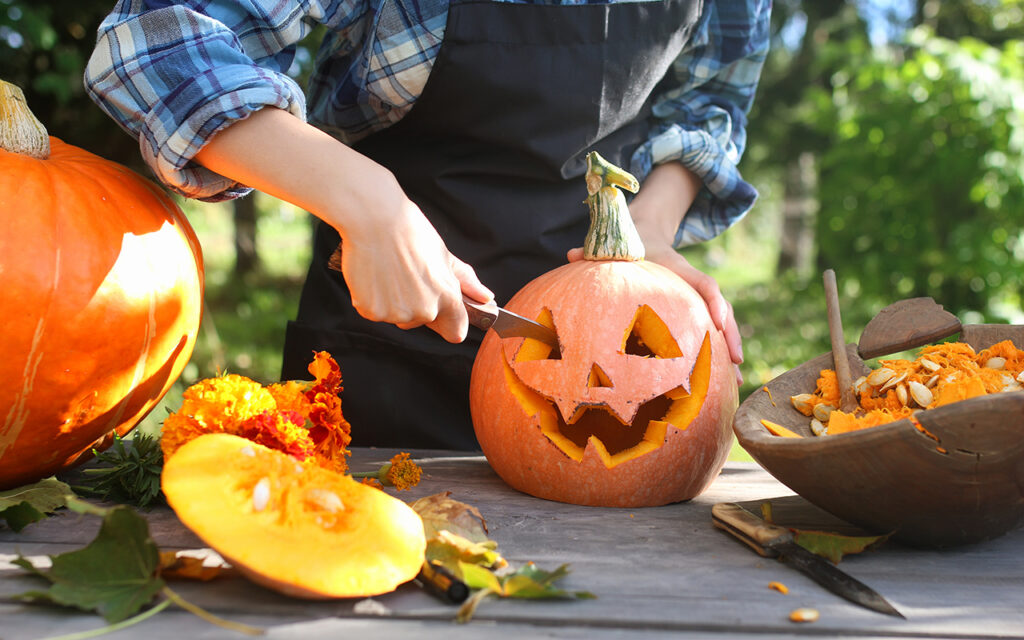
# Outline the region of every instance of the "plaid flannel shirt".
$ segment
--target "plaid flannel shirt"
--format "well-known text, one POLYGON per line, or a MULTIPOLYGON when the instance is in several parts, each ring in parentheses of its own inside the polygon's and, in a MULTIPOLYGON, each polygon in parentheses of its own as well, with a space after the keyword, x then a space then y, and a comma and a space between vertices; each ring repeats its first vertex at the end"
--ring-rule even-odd
MULTIPOLYGON (((412 107, 424 86, 444 37, 449 0, 120 0, 99 28, 97 44, 84 75, 89 96, 139 142, 143 157, 161 181, 183 196, 216 201, 241 195, 249 190, 192 162, 192 158, 217 131, 265 106, 276 106, 315 124, 348 144, 397 121, 412 107), (299 41, 318 23, 327 28, 307 97, 289 74, 299 41)), ((770 0, 706 0, 696 31, 671 71, 674 85, 656 98, 650 137, 635 151, 628 169, 642 181, 654 164, 678 160, 703 179, 704 187, 676 234, 676 246, 711 239, 743 216, 752 207, 757 191, 742 178, 736 166, 746 144, 746 119, 768 47, 770 0)), ((624 0, 546 0, 566 4, 624 0)), ((544 0, 494 0, 520 2, 544 0)))

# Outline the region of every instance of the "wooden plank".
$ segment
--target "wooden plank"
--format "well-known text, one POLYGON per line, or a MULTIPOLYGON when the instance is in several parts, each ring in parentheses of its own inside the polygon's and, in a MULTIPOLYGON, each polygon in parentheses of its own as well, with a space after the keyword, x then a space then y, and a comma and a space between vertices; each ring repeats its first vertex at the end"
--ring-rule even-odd
MULTIPOLYGON (((410 584, 375 600, 390 611, 385 617, 356 614, 357 601, 310 602, 283 597, 235 576, 208 583, 176 583, 174 588, 185 597, 227 618, 274 627, 270 637, 320 637, 325 628, 358 633, 359 637, 442 637, 455 639, 483 633, 497 638, 548 637, 741 637, 924 636, 1021 637, 1024 633, 1024 553, 1024 532, 1017 531, 987 543, 949 551, 924 551, 891 543, 874 552, 844 559, 841 568, 876 589, 909 617, 899 620, 861 609, 829 593, 786 565, 761 557, 710 524, 710 505, 724 501, 759 501, 770 497, 800 504, 790 491, 753 463, 730 463, 705 494, 689 502, 648 509, 615 509, 575 506, 541 500, 508 489, 481 457, 463 458, 434 453, 420 457, 426 476, 417 488, 397 495, 406 501, 448 489, 455 498, 479 507, 501 552, 516 566, 530 560, 547 569, 568 561, 573 571, 562 586, 595 592, 597 600, 532 602, 488 600, 482 604, 472 625, 461 627, 452 622, 456 610, 410 584), (788 612, 799 606, 813 606, 821 612, 820 622, 797 627, 787 619, 788 612), (772 580, 789 585, 788 596, 767 588, 772 580)), ((0 571, 0 598, 38 585, 36 580, 5 563, 13 553, 55 553, 88 543, 96 524, 81 516, 64 516, 34 524, 20 534, 0 530, 0 571)), ((23 640, 97 627, 98 617, 20 604, 0 604, 0 638, 23 640)), ((123 637, 227 637, 226 633, 188 615, 167 610, 127 633, 123 637)), ((156 509, 146 514, 161 545, 178 549, 202 545, 165 510, 156 509)), ((352 461, 353 469, 371 469, 394 453, 386 450, 355 450, 352 461)))

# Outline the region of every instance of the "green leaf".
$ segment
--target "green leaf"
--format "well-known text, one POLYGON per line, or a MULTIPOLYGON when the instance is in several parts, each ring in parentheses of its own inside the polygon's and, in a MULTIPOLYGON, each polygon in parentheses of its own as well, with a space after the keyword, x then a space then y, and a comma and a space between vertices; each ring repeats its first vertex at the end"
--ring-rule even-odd
POLYGON ((486 568, 475 564, 459 562, 459 573, 468 587, 472 589, 483 589, 492 591, 497 594, 504 595, 504 591, 502 581, 490 570, 486 568))
POLYGON ((0 492, 0 519, 5 519, 9 527, 15 531, 19 531, 29 524, 42 519, 59 508, 65 506, 66 496, 71 494, 71 489, 64 483, 54 478, 49 478, 32 484, 0 492))
POLYGON ((24 592, 13 597, 30 600, 45 600, 57 604, 100 613, 108 622, 115 623, 130 617, 151 601, 164 586, 164 582, 157 574, 159 559, 157 547, 150 537, 146 520, 125 505, 108 509, 96 538, 85 548, 51 557, 52 565, 49 570, 38 570, 25 557, 19 557, 14 563, 50 581, 51 585, 48 590, 24 592))
POLYGON ((890 535, 868 536, 849 536, 821 531, 793 530, 795 540, 799 545, 816 554, 825 557, 837 565, 845 555, 857 553, 880 546, 890 535))

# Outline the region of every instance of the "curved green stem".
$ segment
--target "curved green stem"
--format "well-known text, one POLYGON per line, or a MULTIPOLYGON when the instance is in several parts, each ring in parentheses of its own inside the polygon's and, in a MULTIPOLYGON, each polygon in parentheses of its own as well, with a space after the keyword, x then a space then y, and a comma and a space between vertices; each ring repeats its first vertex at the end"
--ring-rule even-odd
POLYGON ((171 604, 170 600, 164 600, 153 607, 139 614, 116 623, 92 630, 47 638, 46 640, 83 640, 96 637, 126 628, 143 621, 165 609, 171 604))
POLYGON ((588 168, 586 179, 588 192, 587 203, 590 210, 590 226, 584 244, 584 258, 588 260, 622 260, 633 261, 644 260, 645 248, 633 222, 620 187, 633 192, 639 191, 639 183, 634 176, 604 159, 595 150, 587 155, 588 168))
POLYGON ((185 600, 179 595, 165 585, 160 591, 169 601, 202 619, 210 623, 223 628, 232 630, 249 635, 263 635, 266 631, 260 628, 231 621, 221 618, 185 600))

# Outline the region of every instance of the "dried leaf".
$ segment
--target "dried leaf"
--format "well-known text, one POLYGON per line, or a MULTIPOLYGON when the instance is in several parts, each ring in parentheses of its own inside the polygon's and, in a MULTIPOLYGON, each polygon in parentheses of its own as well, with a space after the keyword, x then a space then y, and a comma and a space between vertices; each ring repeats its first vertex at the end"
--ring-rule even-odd
POLYGON ((474 507, 450 498, 451 491, 440 492, 414 501, 409 505, 422 517, 426 538, 431 539, 440 531, 445 530, 474 542, 483 542, 488 540, 488 533, 486 522, 479 511, 474 507))
POLYGON ((15 531, 20 531, 26 526, 44 518, 66 504, 66 496, 72 493, 69 486, 53 477, 31 484, 0 492, 0 519, 5 520, 10 528, 15 531))
POLYGON ((443 529, 427 541, 426 560, 439 562, 447 569, 459 576, 459 563, 476 565, 491 569, 498 569, 507 566, 506 560, 496 551, 498 543, 488 540, 481 542, 474 542, 463 537, 443 529))
POLYGON ((162 551, 159 553, 160 561, 159 572, 161 577, 168 579, 186 579, 204 581, 209 581, 224 574, 230 568, 228 564, 211 565, 205 564, 205 558, 193 556, 184 555, 177 551, 162 551))
POLYGON ((848 536, 830 532, 801 530, 794 529, 794 538, 797 543, 806 549, 830 560, 837 565, 845 555, 857 553, 880 546, 890 535, 868 536, 848 536))

